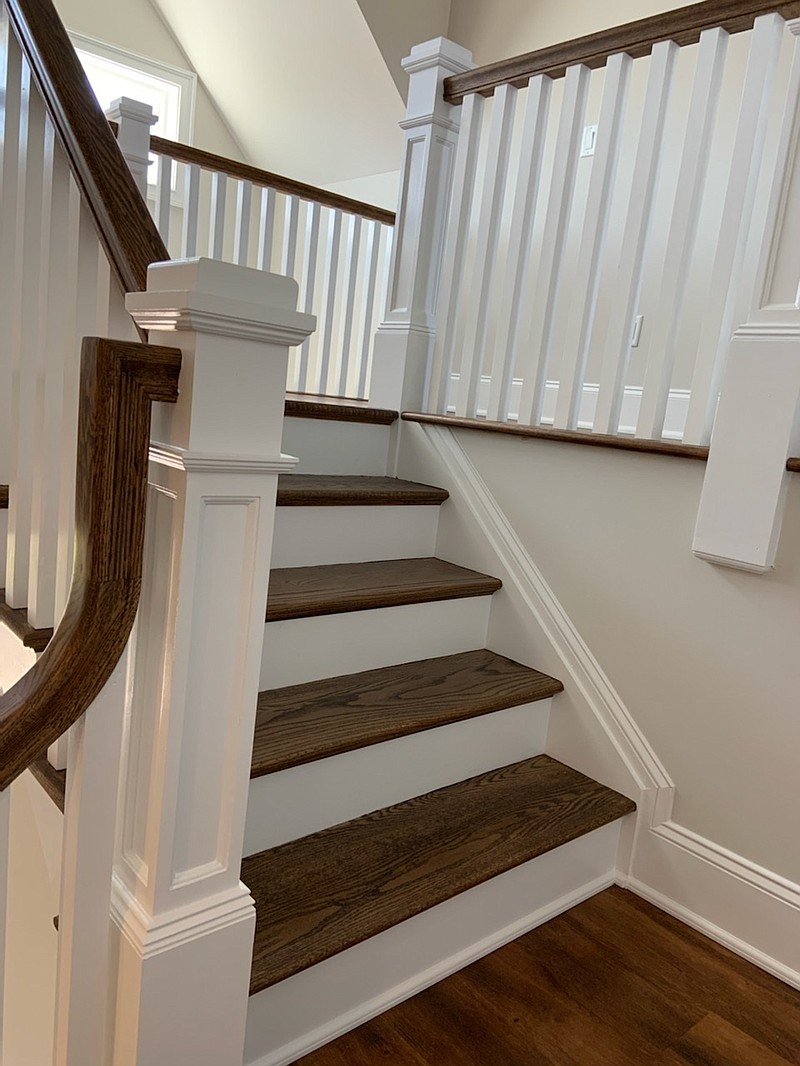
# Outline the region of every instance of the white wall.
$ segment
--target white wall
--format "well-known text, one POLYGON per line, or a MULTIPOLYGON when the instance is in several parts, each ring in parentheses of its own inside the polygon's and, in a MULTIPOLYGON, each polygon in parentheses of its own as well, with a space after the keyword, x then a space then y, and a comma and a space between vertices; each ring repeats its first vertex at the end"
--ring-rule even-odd
MULTIPOLYGON (((123 4, 108 3, 104 0, 56 0, 56 6, 63 21, 68 29, 86 34, 141 55, 189 70, 194 70, 188 59, 149 0, 128 0, 123 4)), ((194 144, 201 148, 239 160, 247 161, 246 157, 217 110, 203 83, 199 80, 196 98, 194 144)))

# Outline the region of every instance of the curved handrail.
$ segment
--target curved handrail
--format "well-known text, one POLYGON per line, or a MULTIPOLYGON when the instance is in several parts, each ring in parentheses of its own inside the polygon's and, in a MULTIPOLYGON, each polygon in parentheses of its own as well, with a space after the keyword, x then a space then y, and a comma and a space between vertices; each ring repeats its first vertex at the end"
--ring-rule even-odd
POLYGON ((76 485, 75 564, 69 603, 52 640, 33 667, 0 700, 0 790, 5 789, 41 752, 77 720, 103 688, 125 648, 137 610, 141 585, 151 401, 176 402, 182 353, 177 349, 90 337, 83 341, 78 434, 78 472, 76 485))
POLYGON ((200 149, 181 143, 154 136, 150 140, 151 151, 155 154, 167 156, 177 162, 198 165, 203 168, 223 173, 230 177, 247 181, 326 206, 391 226, 395 225, 395 212, 348 197, 339 195, 326 190, 200 149))
POLYGON ((542 49, 480 67, 444 80, 444 98, 447 103, 459 104, 467 94, 492 95, 497 87, 506 83, 522 86, 534 75, 543 74, 553 78, 563 77, 568 67, 579 64, 594 68, 603 67, 610 56, 623 52, 634 58, 648 55, 656 43, 670 40, 681 46, 697 43, 703 30, 720 27, 732 34, 749 30, 758 16, 776 11, 788 18, 800 16, 800 2, 796 0, 706 0, 698 3, 632 22, 542 49))
POLYGON ((145 291, 147 267, 152 263, 169 260, 169 255, 90 86, 70 40, 51 0, 4 0, 10 21, 28 62, 84 200, 91 213, 112 268, 124 291, 145 291))

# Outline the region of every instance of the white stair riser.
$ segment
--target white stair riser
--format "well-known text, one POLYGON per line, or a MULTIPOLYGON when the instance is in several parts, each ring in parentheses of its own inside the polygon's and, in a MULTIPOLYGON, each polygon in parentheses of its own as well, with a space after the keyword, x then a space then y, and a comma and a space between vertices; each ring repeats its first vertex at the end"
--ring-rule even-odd
POLYGON ((473 888, 250 998, 244 1063, 248 1066, 286 1066, 290 1063, 573 906, 614 882, 620 823, 613 823, 473 888))
POLYGON ((263 776, 250 782, 244 853, 249 855, 359 816, 541 753, 545 745, 551 700, 547 699, 457 722, 263 776))
POLYGON ((425 557, 434 556, 439 512, 439 506, 328 506, 322 507, 281 507, 277 508, 272 557, 273 568, 425 557))
POLYGON ((485 646, 491 595, 271 622, 266 624, 260 679, 260 690, 279 687, 481 648, 485 646))
POLYGON ((284 423, 282 452, 300 458, 294 473, 369 475, 386 475, 387 469, 391 426, 301 418, 287 418, 284 423))

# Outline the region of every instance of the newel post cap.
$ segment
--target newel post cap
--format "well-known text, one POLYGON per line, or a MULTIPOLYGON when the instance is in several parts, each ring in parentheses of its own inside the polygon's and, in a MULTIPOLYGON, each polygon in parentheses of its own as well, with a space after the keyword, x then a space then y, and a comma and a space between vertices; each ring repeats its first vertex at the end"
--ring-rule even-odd
POLYGON ((106 117, 113 121, 119 122, 125 119, 134 120, 152 126, 158 122, 159 118, 154 112, 151 105, 123 96, 113 101, 105 113, 106 117))
POLYGON ((402 62, 402 67, 409 75, 433 67, 442 67, 445 76, 461 73, 474 68, 472 52, 445 37, 438 37, 413 46, 409 55, 402 62))

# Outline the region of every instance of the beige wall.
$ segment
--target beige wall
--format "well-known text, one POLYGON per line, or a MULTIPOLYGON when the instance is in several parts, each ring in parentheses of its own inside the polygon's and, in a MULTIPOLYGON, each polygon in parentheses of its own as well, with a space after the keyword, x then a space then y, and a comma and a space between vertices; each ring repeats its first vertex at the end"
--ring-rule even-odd
MULTIPOLYGON (((800 658, 797 653, 800 623, 800 477, 793 477, 775 572, 761 576, 715 567, 693 557, 690 547, 704 471, 704 463, 461 431, 458 438, 551 587, 677 785, 674 821, 796 882, 800 880, 797 816, 800 800, 800 658)), ((406 448, 404 476, 414 475, 413 447, 406 448)), ((556 702, 551 729, 560 729, 556 702)))
MULTIPOLYGON (((123 4, 113 4, 103 0, 56 0, 56 5, 61 17, 68 29, 89 35, 114 45, 153 59, 189 70, 193 69, 186 56, 148 0, 128 0, 123 4)), ((233 158, 246 161, 244 154, 216 109, 202 82, 198 82, 195 113, 194 145, 233 158)))

